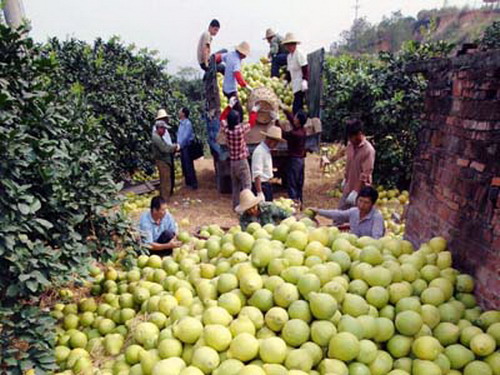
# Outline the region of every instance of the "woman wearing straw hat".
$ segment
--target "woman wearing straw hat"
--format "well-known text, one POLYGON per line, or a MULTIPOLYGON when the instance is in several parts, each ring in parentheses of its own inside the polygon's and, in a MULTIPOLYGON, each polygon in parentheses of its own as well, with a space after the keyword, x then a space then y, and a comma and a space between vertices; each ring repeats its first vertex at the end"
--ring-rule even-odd
POLYGON ((159 172, 160 180, 160 196, 166 201, 168 201, 172 193, 172 180, 171 176, 173 168, 173 154, 179 150, 179 146, 176 144, 168 144, 164 141, 163 137, 166 131, 166 125, 164 121, 160 121, 152 137, 152 157, 156 164, 159 172))
MULTIPOLYGON (((257 195, 258 196, 264 198, 265 201, 273 201, 273 196, 272 187, 270 182, 273 177, 273 165, 271 151, 273 149, 277 146, 279 142, 284 142, 282 135, 282 130, 278 127, 273 125, 265 132, 260 133, 265 136, 265 139, 257 146, 252 155, 252 161, 251 165, 252 173, 252 177, 257 195)), ((277 117, 275 113, 271 114, 275 118, 277 117)))
POLYGON ((282 43, 283 39, 280 35, 276 33, 273 29, 269 28, 266 32, 264 40, 267 40, 270 45, 269 59, 271 60, 271 77, 279 77, 280 68, 287 65, 287 58, 288 52, 285 47, 282 43))
MULTIPOLYGON (((226 64, 223 85, 223 92, 228 100, 232 97, 238 98, 237 85, 238 85, 251 91, 252 89, 245 80, 241 72, 241 61, 247 57, 250 53, 250 44, 244 41, 234 48, 235 50, 221 55, 217 55, 216 60, 218 63, 222 61, 226 64)), ((240 121, 243 121, 243 108, 238 100, 237 104, 234 108, 240 115, 240 121)))
MULTIPOLYGON (((156 116, 154 125, 152 131, 152 135, 154 135, 159 127, 164 127, 164 132, 162 138, 168 146, 173 144, 171 137, 169 133, 169 129, 171 129, 169 122, 170 117, 165 109, 159 109, 156 116)), ((173 161, 170 165, 170 195, 172 195, 174 190, 175 182, 175 170, 173 161)))
POLYGON ((278 224, 283 220, 289 217, 289 213, 270 202, 263 202, 263 198, 255 196, 250 189, 243 189, 240 194, 240 203, 236 208, 236 212, 240 213, 240 226, 244 231, 251 222, 256 222, 263 226, 267 224, 278 224))
POLYGON ((287 67, 289 74, 288 80, 291 84, 294 95, 293 108, 293 114, 295 115, 298 111, 303 109, 305 93, 308 89, 308 66, 306 57, 299 51, 297 47, 300 42, 294 35, 293 33, 287 33, 283 42, 288 52, 287 63, 287 67))

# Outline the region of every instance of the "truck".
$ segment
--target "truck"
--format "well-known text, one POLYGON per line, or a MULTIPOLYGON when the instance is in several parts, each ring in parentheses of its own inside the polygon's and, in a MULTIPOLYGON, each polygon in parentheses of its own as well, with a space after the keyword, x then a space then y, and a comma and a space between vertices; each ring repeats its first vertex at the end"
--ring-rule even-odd
MULTIPOLYGON (((323 48, 307 55, 309 71, 309 87, 306 100, 308 110, 309 120, 305 127, 307 132, 306 145, 307 152, 318 152, 321 140, 321 112, 323 88, 323 68, 325 52, 323 48)), ((216 58, 212 56, 207 73, 204 78, 205 94, 205 117, 210 126, 220 129, 220 94, 217 82, 216 58)), ((228 153, 224 138, 220 135, 215 139, 209 139, 209 143, 214 159, 217 190, 221 193, 231 193, 231 183, 228 153)), ((266 130, 271 124, 270 116, 266 116, 265 112, 278 103, 268 103, 258 114, 257 124, 247 138, 247 144, 251 155, 262 139, 261 132, 266 130)), ((273 165, 276 170, 275 177, 285 182, 286 162, 288 158, 287 143, 281 143, 276 149, 272 150, 273 165)), ((249 98, 249 103, 259 101, 273 102, 268 91, 263 88, 256 88, 252 94, 253 98, 249 98)), ((286 129, 290 124, 283 124, 286 129)))

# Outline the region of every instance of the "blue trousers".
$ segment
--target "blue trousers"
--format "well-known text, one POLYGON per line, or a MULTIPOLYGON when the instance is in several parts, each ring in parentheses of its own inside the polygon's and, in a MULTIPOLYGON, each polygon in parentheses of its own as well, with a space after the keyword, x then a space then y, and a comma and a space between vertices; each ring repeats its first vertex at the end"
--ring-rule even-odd
POLYGON ((186 146, 181 149, 181 164, 186 186, 190 187, 196 190, 198 186, 196 174, 193 161, 191 158, 189 151, 189 146, 186 146))
POLYGON ((271 77, 279 77, 280 68, 287 65, 287 53, 281 53, 276 55, 272 58, 271 67, 271 77))
POLYGON ((303 196, 304 174, 304 169, 305 165, 304 158, 292 157, 289 160, 287 174, 287 186, 289 198, 298 201, 303 202, 303 196))

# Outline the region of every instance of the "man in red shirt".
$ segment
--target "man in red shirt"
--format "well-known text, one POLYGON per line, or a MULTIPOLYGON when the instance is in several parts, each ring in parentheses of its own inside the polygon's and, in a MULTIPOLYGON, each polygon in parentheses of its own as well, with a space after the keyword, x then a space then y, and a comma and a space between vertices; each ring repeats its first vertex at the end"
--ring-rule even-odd
POLYGON ((237 110, 233 109, 238 103, 237 97, 231 97, 229 101, 229 105, 222 113, 220 117, 221 123, 221 128, 226 138, 226 143, 229 150, 232 188, 232 201, 234 209, 239 203, 239 195, 241 190, 246 189, 251 189, 251 174, 248 162, 249 155, 250 156, 246 142, 245 137, 256 124, 257 117, 257 113, 260 109, 259 105, 254 106, 249 116, 249 122, 245 123, 241 122, 240 115, 237 110))
POLYGON ((286 116, 292 127, 292 130, 283 132, 283 137, 288 143, 288 156, 289 156, 287 172, 287 186, 289 198, 293 200, 302 208, 303 202, 303 196, 304 176, 306 149, 305 151, 306 133, 304 126, 307 120, 307 115, 300 109, 294 116, 291 112, 284 110, 286 116))

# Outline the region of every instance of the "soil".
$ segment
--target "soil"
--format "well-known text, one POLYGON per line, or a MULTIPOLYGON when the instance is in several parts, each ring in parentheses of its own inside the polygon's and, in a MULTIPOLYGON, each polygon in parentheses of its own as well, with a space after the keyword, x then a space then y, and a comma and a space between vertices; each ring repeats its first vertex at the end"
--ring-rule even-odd
MULTIPOLYGON (((230 227, 238 224, 238 215, 232 211, 231 194, 221 194, 217 192, 213 162, 212 160, 203 158, 194 162, 200 188, 196 190, 187 189, 182 183, 180 188, 170 200, 170 209, 178 223, 186 217, 189 221, 189 226, 182 228, 194 232, 202 225, 217 224, 223 227, 230 227)), ((304 194, 304 207, 337 208, 338 198, 330 198, 326 193, 337 185, 341 181, 342 175, 324 177, 320 168, 320 159, 319 155, 311 154, 306 159, 306 164, 304 194)), ((286 191, 281 185, 280 181, 276 180, 274 186, 274 198, 287 197, 286 191)))

